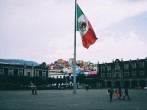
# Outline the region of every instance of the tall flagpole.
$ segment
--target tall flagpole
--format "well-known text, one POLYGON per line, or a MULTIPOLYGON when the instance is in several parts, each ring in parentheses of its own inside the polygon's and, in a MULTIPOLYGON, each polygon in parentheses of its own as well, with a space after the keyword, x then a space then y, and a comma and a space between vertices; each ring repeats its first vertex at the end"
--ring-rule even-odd
POLYGON ((74 28, 74 69, 73 73, 74 71, 73 76, 73 94, 76 94, 77 85, 76 82, 76 34, 77 20, 77 0, 75 0, 75 15, 74 28))

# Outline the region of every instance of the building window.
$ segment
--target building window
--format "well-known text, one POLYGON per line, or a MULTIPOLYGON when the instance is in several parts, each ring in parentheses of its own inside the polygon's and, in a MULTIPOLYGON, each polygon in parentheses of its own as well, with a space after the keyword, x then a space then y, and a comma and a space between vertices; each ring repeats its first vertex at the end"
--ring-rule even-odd
POLYGON ((46 73, 43 73, 43 76, 46 76, 46 73))
POLYGON ((132 69, 136 69, 136 63, 132 63, 132 69))
POLYGON ((111 66, 107 66, 107 71, 111 71, 111 66))
POLYGON ((120 70, 120 67, 118 63, 116 66, 115 64, 115 70, 120 70))
POLYGON ((0 74, 4 74, 3 71, 2 67, 1 69, 0 67, 0 74))
POLYGON ((102 72, 105 71, 105 66, 101 66, 101 70, 102 72))
POLYGON ((105 78, 105 73, 101 73, 101 78, 105 78))
POLYGON ((31 73, 29 72, 26 73, 28 74, 26 75, 31 76, 31 73))
POLYGON ((111 73, 107 73, 107 78, 111 78, 111 73))
POLYGON ((18 71, 18 75, 22 76, 23 74, 23 69, 19 69, 18 71))
POLYGON ((120 73, 118 71, 116 74, 116 78, 120 78, 120 73))
POLYGON ((39 70, 35 70, 35 74, 38 78, 39 74, 39 70))
POLYGON ((129 70, 129 64, 124 64, 124 70, 129 70))
POLYGON ((36 76, 39 77, 39 73, 36 73, 36 76))
POLYGON ((132 71, 132 76, 135 77, 136 77, 137 73, 136 75, 136 71, 132 71))
POLYGON ((144 62, 140 62, 142 63, 139 63, 139 68, 143 69, 144 67, 144 62))
POLYGON ((45 79, 46 75, 46 71, 43 71, 42 73, 42 77, 44 77, 45 79))
POLYGON ((124 77, 129 77, 129 72, 124 72, 124 77))
POLYGON ((144 71, 141 71, 139 72, 140 76, 144 76, 144 74, 145 76, 144 71))
POLYGON ((13 69, 9 69, 9 75, 14 75, 14 73, 13 69))

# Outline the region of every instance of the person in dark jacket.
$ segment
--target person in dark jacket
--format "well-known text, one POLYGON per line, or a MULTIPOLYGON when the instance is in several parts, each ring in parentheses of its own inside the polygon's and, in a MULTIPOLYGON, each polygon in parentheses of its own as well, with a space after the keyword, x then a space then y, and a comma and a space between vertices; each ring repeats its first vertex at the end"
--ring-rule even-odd
POLYGON ((118 90, 119 94, 119 98, 117 98, 121 100, 122 92, 122 90, 120 86, 118 90))
POLYGON ((108 89, 108 91, 110 98, 110 102, 112 102, 112 98, 114 91, 112 87, 108 89))
POLYGON ((129 101, 130 99, 128 92, 128 89, 129 88, 125 87, 123 101, 127 95, 128 99, 129 101))
POLYGON ((86 86, 86 91, 90 90, 89 89, 89 86, 87 84, 86 86))
POLYGON ((35 90, 35 86, 34 85, 30 88, 32 89, 32 95, 34 95, 35 90))
POLYGON ((37 86, 35 84, 35 90, 34 88, 35 94, 36 96, 37 94, 37 86))

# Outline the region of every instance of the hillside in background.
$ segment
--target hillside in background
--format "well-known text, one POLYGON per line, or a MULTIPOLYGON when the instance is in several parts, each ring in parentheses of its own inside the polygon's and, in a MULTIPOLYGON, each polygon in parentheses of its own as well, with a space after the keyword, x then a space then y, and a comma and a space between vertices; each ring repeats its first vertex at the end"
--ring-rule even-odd
POLYGON ((38 65, 38 63, 34 61, 29 61, 21 59, 0 59, 0 63, 7 63, 20 64, 32 65, 36 66, 34 65, 38 65))

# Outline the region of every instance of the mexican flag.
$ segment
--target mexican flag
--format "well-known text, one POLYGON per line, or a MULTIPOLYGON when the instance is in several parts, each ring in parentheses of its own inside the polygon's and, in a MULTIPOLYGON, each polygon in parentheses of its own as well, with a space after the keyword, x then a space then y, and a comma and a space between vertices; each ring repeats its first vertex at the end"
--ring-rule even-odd
POLYGON ((77 31, 79 31, 81 35, 83 46, 88 49, 90 45, 94 44, 95 42, 98 38, 97 38, 93 29, 90 23, 86 17, 83 12, 80 8, 78 4, 77 5, 77 31))

